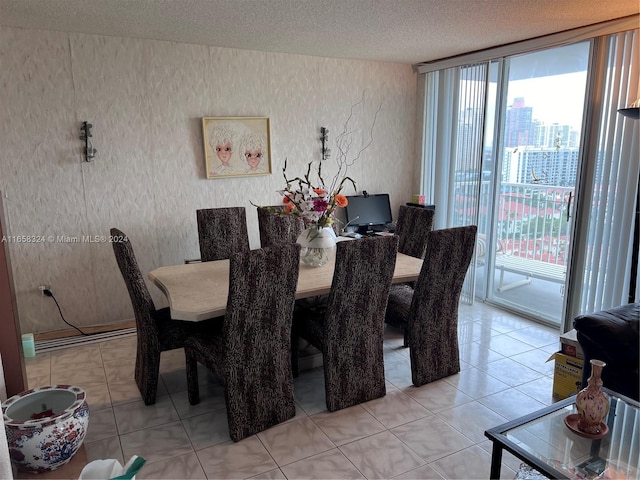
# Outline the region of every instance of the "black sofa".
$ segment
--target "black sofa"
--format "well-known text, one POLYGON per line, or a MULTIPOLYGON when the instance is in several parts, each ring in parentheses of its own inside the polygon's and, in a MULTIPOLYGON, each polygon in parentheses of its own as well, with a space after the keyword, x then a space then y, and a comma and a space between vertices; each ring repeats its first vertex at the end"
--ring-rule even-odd
POLYGON ((602 373, 603 385, 609 389, 636 400, 640 400, 640 379, 639 364, 640 336, 639 332, 640 312, 640 303, 632 303, 593 313, 582 315, 575 318, 573 324, 577 332, 577 338, 584 352, 585 362, 582 381, 583 387, 587 385, 587 381, 590 375, 590 359, 597 359, 607 362, 602 373))

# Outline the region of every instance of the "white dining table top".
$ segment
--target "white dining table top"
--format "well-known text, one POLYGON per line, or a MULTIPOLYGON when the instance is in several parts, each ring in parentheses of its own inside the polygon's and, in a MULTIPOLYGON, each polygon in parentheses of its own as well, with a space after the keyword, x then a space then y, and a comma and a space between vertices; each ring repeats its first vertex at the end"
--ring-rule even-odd
MULTIPOLYGON (((160 267, 150 272, 147 277, 167 296, 172 318, 178 320, 199 321, 224 315, 228 296, 229 260, 184 264, 160 267)), ((300 265, 296 299, 328 294, 331 287, 335 264, 333 260, 321 267, 311 267, 300 265)), ((417 280, 423 261, 417 258, 398 253, 392 283, 403 283, 417 280)))

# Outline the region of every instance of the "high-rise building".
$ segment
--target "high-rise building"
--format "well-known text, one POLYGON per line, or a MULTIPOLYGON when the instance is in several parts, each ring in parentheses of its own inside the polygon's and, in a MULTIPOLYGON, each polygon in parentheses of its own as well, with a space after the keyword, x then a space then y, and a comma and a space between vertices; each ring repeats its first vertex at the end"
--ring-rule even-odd
POLYGON ((552 148, 573 148, 578 147, 579 137, 578 133, 570 125, 561 125, 557 123, 549 124, 545 124, 536 121, 534 124, 534 140, 532 145, 539 147, 552 148))
POLYGON ((505 147, 513 147, 533 145, 534 135, 532 111, 532 107, 526 107, 524 97, 517 97, 511 106, 507 108, 505 126, 505 147))
POLYGON ((502 176, 504 182, 513 183, 527 183, 544 184, 559 186, 575 186, 577 168, 579 157, 579 148, 558 148, 518 147, 505 149, 502 176))
MULTIPOLYGON (((580 134, 569 125, 562 125, 558 123, 546 124, 539 120, 532 120, 533 107, 526 107, 524 97, 514 99, 513 105, 509 107, 506 114, 504 155, 502 166, 502 181, 507 183, 542 184, 558 186, 572 186, 576 183, 580 134)), ((477 155, 481 155, 482 113, 472 108, 460 110, 457 133, 456 162, 460 167, 455 179, 464 183, 484 177, 484 173, 471 173, 466 169, 478 163, 477 155), (469 147, 474 144, 478 146, 477 151, 469 147)), ((494 161, 492 149, 484 149, 484 168, 490 172, 494 161)))

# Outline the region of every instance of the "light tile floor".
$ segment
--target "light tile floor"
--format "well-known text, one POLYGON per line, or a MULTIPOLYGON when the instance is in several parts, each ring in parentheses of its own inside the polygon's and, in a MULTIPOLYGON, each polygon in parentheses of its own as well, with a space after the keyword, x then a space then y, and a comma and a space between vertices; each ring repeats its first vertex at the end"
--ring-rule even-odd
MULTIPOLYGON (((296 416, 291 420, 237 443, 229 439, 222 388, 212 375, 201 374, 201 404, 192 407, 187 400, 183 350, 162 353, 161 378, 156 405, 144 406, 133 379, 135 337, 38 354, 27 362, 29 387, 61 383, 77 384, 86 390, 91 411, 90 424, 85 443, 88 459, 114 458, 123 463, 136 453, 148 461, 137 475, 138 479, 270 478, 287 479, 318 478, 326 479, 377 478, 428 479, 477 479, 489 477, 491 443, 483 436, 486 429, 539 409, 551 403, 553 362, 545 362, 559 347, 557 331, 483 304, 460 305, 459 334, 462 369, 460 373, 418 388, 412 386, 408 349, 403 349, 401 332, 390 329, 385 333, 385 362, 387 393, 385 397, 334 413, 325 411, 323 369, 304 370, 295 381, 296 416)), ((503 459, 502 478, 513 478, 520 462, 505 452, 503 459)))

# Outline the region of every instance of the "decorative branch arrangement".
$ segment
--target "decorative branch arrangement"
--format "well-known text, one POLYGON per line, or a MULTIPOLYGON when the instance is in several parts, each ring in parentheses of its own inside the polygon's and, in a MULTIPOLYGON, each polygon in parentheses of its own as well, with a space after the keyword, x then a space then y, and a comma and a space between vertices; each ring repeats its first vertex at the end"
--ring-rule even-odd
POLYGON ((352 157, 348 156, 353 143, 354 132, 350 124, 355 115, 354 110, 360 105, 364 103, 365 93, 362 98, 352 106, 342 132, 336 137, 336 144, 338 153, 336 159, 338 170, 330 184, 326 185, 322 172, 323 162, 329 158, 330 150, 326 147, 328 140, 328 129, 321 126, 322 158, 317 164, 317 182, 312 181, 311 176, 313 161, 309 162, 304 176, 291 178, 287 177, 287 158, 282 169, 286 187, 278 192, 283 195, 283 203, 285 207, 285 214, 295 215, 301 217, 307 226, 315 226, 319 228, 330 226, 333 222, 336 207, 345 207, 348 202, 346 197, 341 193, 346 183, 350 183, 356 191, 356 183, 347 173, 349 167, 353 165, 373 142, 373 132, 381 104, 376 111, 369 132, 369 141, 352 157))
POLYGON ((338 165, 338 172, 334 178, 331 186, 334 187, 338 179, 346 177, 348 169, 351 166, 359 159, 363 152, 369 148, 373 142, 373 130, 376 124, 378 114, 381 110, 382 104, 379 105, 376 111, 371 125, 369 129, 369 141, 350 159, 349 154, 353 141, 354 130, 353 132, 350 124, 354 116, 354 112, 356 108, 364 103, 366 90, 359 101, 351 106, 350 113, 345 123, 342 131, 336 138, 336 144, 337 152, 336 161, 338 165))
POLYGON ((346 197, 340 193, 346 181, 350 182, 356 188, 354 180, 347 176, 343 177, 338 186, 327 191, 319 163, 317 175, 319 180, 318 186, 314 186, 311 179, 311 169, 313 162, 309 162, 304 176, 290 179, 286 176, 287 161, 285 158, 285 164, 283 168, 283 175, 287 186, 279 192, 283 195, 283 202, 285 206, 285 213, 301 217, 306 226, 316 225, 319 229, 333 224, 333 215, 336 207, 345 207, 348 202, 346 197), (297 182, 297 188, 292 185, 297 182))

